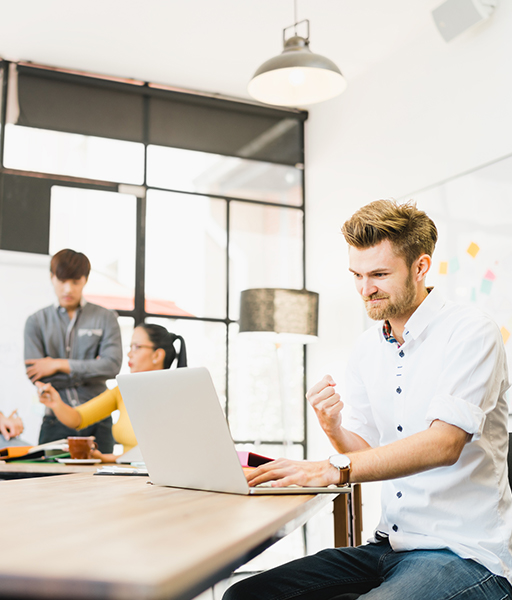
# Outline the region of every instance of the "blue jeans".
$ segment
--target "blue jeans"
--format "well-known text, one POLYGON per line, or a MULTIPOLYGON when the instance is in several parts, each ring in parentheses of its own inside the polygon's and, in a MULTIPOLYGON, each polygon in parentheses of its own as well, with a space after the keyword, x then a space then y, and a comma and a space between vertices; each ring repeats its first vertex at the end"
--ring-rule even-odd
POLYGON ((360 593, 360 600, 499 600, 512 599, 512 587, 506 579, 493 574, 485 567, 474 561, 461 558, 449 550, 420 550, 400 552, 393 551, 388 540, 370 544, 354 548, 341 548, 324 550, 315 555, 303 558, 235 583, 226 592, 222 600, 334 600, 339 595, 349 593, 360 593))

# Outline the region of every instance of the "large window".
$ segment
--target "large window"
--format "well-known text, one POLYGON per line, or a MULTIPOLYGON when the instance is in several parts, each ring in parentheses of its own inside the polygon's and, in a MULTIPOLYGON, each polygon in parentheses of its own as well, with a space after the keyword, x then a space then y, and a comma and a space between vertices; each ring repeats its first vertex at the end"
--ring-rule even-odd
POLYGON ((0 250, 48 255, 68 246, 89 255, 93 268, 85 294, 90 300, 118 311, 125 345, 129 343, 134 324, 143 321, 159 323, 186 338, 190 366, 205 366, 210 370, 236 442, 272 455, 305 456, 304 351, 302 346, 277 347, 237 336, 240 291, 253 287, 304 288, 304 250, 303 127, 307 114, 303 111, 274 109, 248 103, 164 90, 141 82, 119 82, 24 65, 0 64, 2 135, 0 146, 0 250))

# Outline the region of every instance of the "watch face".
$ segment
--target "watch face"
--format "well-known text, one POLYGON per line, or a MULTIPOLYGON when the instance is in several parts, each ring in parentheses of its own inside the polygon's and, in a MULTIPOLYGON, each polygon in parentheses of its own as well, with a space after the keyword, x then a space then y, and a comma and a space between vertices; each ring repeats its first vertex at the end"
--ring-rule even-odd
POLYGON ((338 468, 348 468, 350 465, 350 461, 349 457, 343 454, 338 454, 330 457, 329 460, 332 465, 338 468))

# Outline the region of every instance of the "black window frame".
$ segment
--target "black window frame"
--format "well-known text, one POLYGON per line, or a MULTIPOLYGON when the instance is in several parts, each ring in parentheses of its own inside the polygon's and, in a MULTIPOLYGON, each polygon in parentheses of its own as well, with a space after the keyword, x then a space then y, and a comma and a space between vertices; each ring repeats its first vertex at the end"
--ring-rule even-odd
MULTIPOLYGON (((233 203, 247 203, 302 212, 302 286, 306 287, 306 232, 304 146, 304 124, 308 117, 306 110, 271 108, 242 100, 199 93, 161 89, 145 82, 130 83, 86 74, 69 73, 64 71, 31 65, 23 69, 39 70, 36 74, 45 79, 90 85, 100 89, 122 90, 142 96, 142 142, 144 146, 144 180, 140 186, 133 186, 120 182, 110 182, 76 177, 9 169, 4 167, 5 133, 10 62, 0 60, 0 69, 3 73, 1 90, 0 133, 0 249, 48 254, 49 230, 41 233, 41 237, 34 241, 35 246, 25 248, 18 246, 25 242, 8 237, 7 232, 12 223, 5 222, 10 207, 8 190, 14 181, 24 183, 28 188, 39 185, 49 207, 51 187, 56 185, 118 192, 119 185, 145 191, 137 194, 136 213, 136 252, 134 306, 133 310, 117 310, 118 316, 133 318, 135 325, 152 317, 220 323, 225 325, 226 340, 225 345, 225 364, 226 415, 229 420, 229 336, 230 326, 238 321, 230 318, 230 279, 229 260, 230 238, 230 210, 233 203), (294 165, 300 167, 302 198, 301 205, 294 205, 226 195, 220 195, 151 186, 147 185, 147 154, 150 143, 150 104, 153 98, 168 98, 174 102, 196 104, 203 106, 211 105, 216 109, 240 111, 246 109, 254 110, 258 113, 296 119, 299 129, 299 155, 302 160, 294 165), (205 196, 226 201, 226 229, 227 235, 226 256, 226 309, 224 318, 165 315, 147 312, 145 308, 145 266, 147 191, 152 189, 194 196, 205 196)), ((304 434, 302 440, 293 440, 293 444, 302 445, 304 458, 307 457, 306 361, 307 354, 305 345, 303 351, 303 396, 304 434)), ((260 444, 283 445, 283 440, 259 440, 260 444)), ((235 444, 253 444, 256 440, 235 440, 235 444)), ((280 164, 291 164, 277 161, 268 160, 280 164)))

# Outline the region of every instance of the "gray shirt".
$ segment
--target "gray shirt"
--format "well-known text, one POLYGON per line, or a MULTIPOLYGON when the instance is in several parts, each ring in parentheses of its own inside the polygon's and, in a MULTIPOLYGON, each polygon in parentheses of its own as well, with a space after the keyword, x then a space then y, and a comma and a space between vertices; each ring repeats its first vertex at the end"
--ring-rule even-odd
POLYGON ((116 313, 95 304, 85 302, 76 311, 74 318, 71 321, 65 308, 55 305, 49 306, 38 311, 28 318, 25 326, 24 341, 25 345, 24 354, 26 360, 47 357, 69 359, 70 373, 57 373, 41 380, 51 383, 59 392, 63 400, 73 406, 83 403, 103 392, 106 388, 105 381, 116 376, 119 372, 122 360, 121 335, 116 313))

